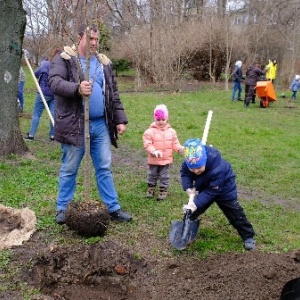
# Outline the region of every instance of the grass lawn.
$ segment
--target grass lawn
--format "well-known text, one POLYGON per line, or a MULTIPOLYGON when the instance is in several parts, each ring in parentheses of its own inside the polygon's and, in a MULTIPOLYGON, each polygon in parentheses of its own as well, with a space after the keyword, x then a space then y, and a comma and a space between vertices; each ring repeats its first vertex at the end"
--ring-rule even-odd
MULTIPOLYGON (((118 149, 113 149, 114 156, 121 158, 113 163, 114 178, 123 208, 134 216, 134 223, 114 227, 108 234, 119 236, 123 234, 130 235, 126 242, 130 245, 136 244, 141 237, 142 232, 141 228, 147 227, 148 231, 160 238, 167 239, 170 221, 182 217, 181 207, 189 200, 181 189, 179 177, 179 170, 182 158, 174 153, 175 160, 171 170, 172 176, 168 200, 159 203, 145 199, 146 183, 146 156, 142 144, 142 134, 152 121, 154 107, 158 104, 165 103, 169 109, 170 123, 177 132, 181 144, 189 138, 202 136, 208 111, 213 109, 213 115, 207 143, 219 149, 224 157, 231 163, 236 173, 240 201, 253 225, 257 234, 256 239, 262 251, 272 251, 285 252, 300 247, 300 200, 299 196, 300 190, 298 183, 300 176, 300 134, 299 104, 295 103, 295 108, 286 108, 286 99, 279 98, 266 109, 259 108, 259 100, 248 109, 244 109, 243 103, 230 101, 230 91, 201 88, 199 91, 174 93, 170 92, 148 93, 121 93, 125 85, 120 76, 121 97, 129 119, 126 134, 120 138, 118 149)), ((49 120, 45 110, 34 142, 26 142, 35 156, 34 160, 11 156, 0 161, 0 201, 5 205, 18 208, 27 206, 34 210, 38 219, 38 228, 62 242, 66 242, 60 234, 62 228, 54 223, 55 205, 61 154, 60 144, 48 140, 49 120)), ((231 251, 243 251, 240 239, 217 207, 213 206, 203 215, 199 237, 186 252, 198 256, 205 256, 212 253, 231 251)), ((25 87, 25 115, 31 115, 35 96, 35 86, 26 68, 27 76, 25 87)), ((74 201, 82 199, 84 195, 83 168, 81 168, 78 180, 78 184, 74 201)), ((21 132, 26 135, 30 126, 30 119, 23 116, 20 120, 21 132)), ((96 187, 92 179, 91 198, 98 199, 96 187)), ((7 261, 7 251, 3 251, 0 260, 7 261)), ((99 240, 94 238, 85 241, 90 243, 99 240)))

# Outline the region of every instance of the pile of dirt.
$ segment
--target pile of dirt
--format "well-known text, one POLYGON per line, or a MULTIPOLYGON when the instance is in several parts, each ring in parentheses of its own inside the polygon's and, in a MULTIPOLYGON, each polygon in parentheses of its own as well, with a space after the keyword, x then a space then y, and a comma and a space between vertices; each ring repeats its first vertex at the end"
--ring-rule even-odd
POLYGON ((36 217, 34 212, 28 208, 21 209, 17 209, 5 206, 0 203, 0 250, 5 249, 11 248, 13 246, 22 245, 23 242, 28 240, 33 233, 36 229, 35 224, 36 226, 36 217))
MULTIPOLYGON (((133 252, 115 241, 100 242, 93 245, 73 245, 66 247, 51 245, 38 250, 36 246, 41 244, 41 235, 36 234, 33 239, 26 243, 26 248, 20 249, 16 248, 15 259, 23 261, 25 252, 31 264, 28 269, 28 261, 20 279, 40 289, 45 296, 36 299, 61 300, 103 299, 152 300, 196 299, 215 300, 242 300, 269 300, 279 299, 284 284, 291 279, 299 277, 300 271, 300 251, 287 254, 269 253, 262 253, 257 250, 243 253, 227 253, 213 256, 207 259, 196 259, 182 255, 171 258, 158 259, 146 258, 133 252)), ((151 240, 145 237, 144 243, 151 245, 151 240)), ((12 299, 23 299, 15 297, 12 299)))

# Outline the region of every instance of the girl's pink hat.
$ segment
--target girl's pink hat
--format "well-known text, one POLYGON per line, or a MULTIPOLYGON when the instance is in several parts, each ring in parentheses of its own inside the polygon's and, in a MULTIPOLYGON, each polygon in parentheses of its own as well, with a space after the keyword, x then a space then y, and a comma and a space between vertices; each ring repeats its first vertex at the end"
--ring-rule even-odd
POLYGON ((154 110, 154 120, 163 119, 168 120, 168 116, 169 116, 167 107, 165 106, 167 105, 161 104, 159 105, 157 105, 154 110))

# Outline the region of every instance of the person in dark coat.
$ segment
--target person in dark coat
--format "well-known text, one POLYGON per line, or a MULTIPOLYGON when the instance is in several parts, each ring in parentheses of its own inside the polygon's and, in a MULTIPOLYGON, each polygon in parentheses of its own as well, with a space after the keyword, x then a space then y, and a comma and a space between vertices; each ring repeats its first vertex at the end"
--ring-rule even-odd
POLYGON ((241 83, 243 80, 242 66, 242 61, 238 61, 235 63, 235 67, 233 73, 233 84, 232 95, 231 100, 234 101, 236 92, 238 92, 237 99, 238 101, 242 101, 241 96, 242 91, 242 87, 241 83))
POLYGON ((247 69, 246 73, 246 77, 247 77, 245 84, 245 94, 244 107, 248 109, 250 102, 255 103, 256 92, 255 90, 256 82, 260 80, 262 76, 266 74, 266 71, 263 70, 259 68, 259 66, 258 62, 255 62, 247 69))
POLYGON ((111 168, 111 144, 117 147, 118 134, 125 134, 127 119, 119 94, 111 62, 104 54, 98 54, 97 49, 99 38, 99 32, 96 25, 91 26, 88 35, 86 25, 80 25, 78 32, 78 48, 64 47, 64 51, 56 55, 51 62, 49 77, 50 88, 55 96, 55 116, 54 139, 62 144, 62 165, 59 177, 59 189, 57 201, 56 223, 65 224, 65 214, 68 204, 72 201, 75 191, 77 173, 85 151, 84 146, 84 97, 89 97, 89 130, 90 152, 94 168, 99 195, 107 207, 112 220, 123 222, 129 221, 133 218, 121 209, 113 180, 111 168), (85 80, 87 61, 87 46, 88 42, 90 51, 89 62, 89 79, 85 80))
POLYGON ((206 146, 202 144, 201 140, 197 139, 189 139, 184 143, 185 151, 184 153, 185 159, 181 167, 181 182, 183 190, 186 191, 189 197, 189 203, 183 206, 184 211, 191 210, 192 212, 191 218, 195 220, 209 208, 214 203, 216 203, 230 223, 235 228, 242 239, 246 250, 251 250, 255 249, 254 230, 237 199, 237 188, 235 178, 236 176, 230 164, 223 158, 218 150, 210 146, 206 146))

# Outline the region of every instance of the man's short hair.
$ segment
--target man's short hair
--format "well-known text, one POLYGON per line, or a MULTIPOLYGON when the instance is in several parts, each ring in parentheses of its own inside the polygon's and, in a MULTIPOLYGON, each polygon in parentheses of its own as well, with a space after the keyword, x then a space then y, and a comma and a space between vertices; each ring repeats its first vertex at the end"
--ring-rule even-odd
POLYGON ((85 32, 87 27, 91 28, 89 29, 95 32, 99 31, 98 30, 98 29, 97 25, 93 24, 89 26, 85 25, 86 24, 81 24, 80 26, 79 24, 78 33, 81 38, 83 36, 85 32))

